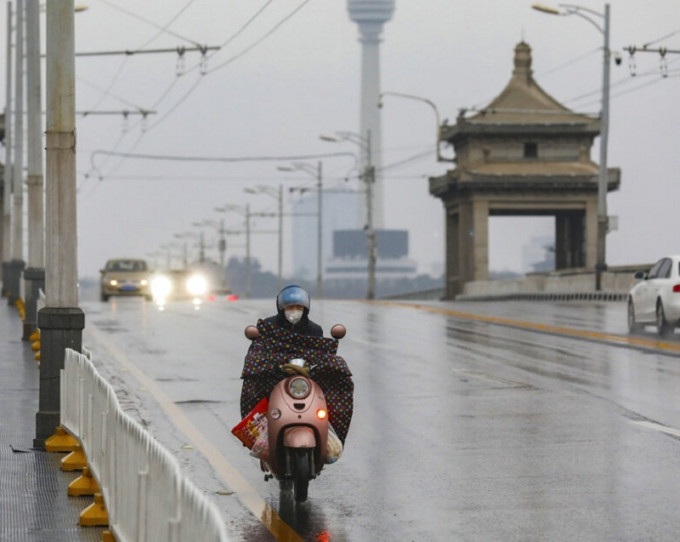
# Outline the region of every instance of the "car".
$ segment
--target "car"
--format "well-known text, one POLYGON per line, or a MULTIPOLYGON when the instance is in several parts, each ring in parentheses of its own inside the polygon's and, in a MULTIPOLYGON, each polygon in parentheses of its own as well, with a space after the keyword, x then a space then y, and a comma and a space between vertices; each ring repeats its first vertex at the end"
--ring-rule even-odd
POLYGON ((167 270, 153 276, 151 280, 151 289, 154 300, 163 303, 170 299, 188 299, 197 300, 201 299, 209 293, 209 283, 205 273, 199 270, 191 270, 187 269, 179 270, 167 270))
POLYGON ((639 271, 634 275, 638 282, 631 288, 628 298, 628 326, 631 333, 642 331, 645 325, 655 325, 660 336, 666 336, 672 333, 680 323, 680 255, 671 255, 662 258, 647 272, 639 271))
POLYGON ((151 285, 151 273, 145 260, 128 258, 108 260, 101 272, 100 296, 102 301, 106 301, 112 296, 143 296, 148 300, 152 300, 151 285))

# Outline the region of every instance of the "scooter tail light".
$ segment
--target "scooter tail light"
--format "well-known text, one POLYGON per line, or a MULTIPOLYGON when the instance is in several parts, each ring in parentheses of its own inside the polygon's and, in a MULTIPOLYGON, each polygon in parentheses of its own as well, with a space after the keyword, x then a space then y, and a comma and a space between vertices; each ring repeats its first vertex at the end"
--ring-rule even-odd
POLYGON ((673 290, 671 290, 675 293, 680 293, 680 284, 677 284, 673 286, 673 290))
POLYGON ((327 418, 327 411, 324 409, 318 409, 316 415, 317 413, 317 417, 321 420, 323 420, 327 418))

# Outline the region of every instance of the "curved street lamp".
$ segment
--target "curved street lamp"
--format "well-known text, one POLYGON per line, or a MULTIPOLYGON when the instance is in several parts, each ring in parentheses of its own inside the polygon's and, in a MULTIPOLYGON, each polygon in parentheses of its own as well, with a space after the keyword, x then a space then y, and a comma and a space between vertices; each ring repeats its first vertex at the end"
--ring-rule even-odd
POLYGON ((377 252, 377 242, 376 233, 373 227, 373 186, 375 179, 375 169, 372 164, 371 147, 371 133, 369 129, 366 139, 358 134, 351 132, 336 132, 337 137, 325 135, 319 136, 321 140, 331 142, 338 142, 349 141, 359 146, 365 154, 366 158, 366 164, 363 177, 366 184, 366 221, 365 230, 368 242, 368 276, 367 299, 371 300, 375 298, 375 283, 377 252))
POLYGON ((454 162, 455 158, 447 158, 442 156, 440 148, 442 131, 441 133, 441 123, 439 111, 435 103, 426 98, 414 95, 397 92, 385 91, 380 94, 377 105, 379 108, 383 108, 383 96, 392 96, 415 100, 423 102, 429 105, 434 111, 436 123, 436 153, 437 161, 442 162, 454 162))
POLYGON ((598 222, 595 272, 596 276, 595 290, 602 290, 602 273, 607 269, 606 258, 606 236, 608 232, 607 199, 608 182, 607 173, 607 156, 609 121, 610 67, 610 50, 609 46, 610 26, 610 5, 606 3, 604 14, 582 6, 570 4, 559 4, 562 10, 541 4, 533 4, 531 8, 544 13, 562 16, 576 15, 584 19, 594 26, 604 37, 603 50, 603 70, 600 153, 598 180, 598 222), (592 15, 604 20, 602 26, 588 15, 592 15))
POLYGON ((236 205, 231 205, 226 205, 222 207, 216 207, 214 211, 225 213, 230 211, 234 211, 244 215, 245 216, 246 230, 246 297, 251 298, 251 269, 252 271, 250 253, 250 208, 248 204, 244 206, 236 205))
POLYGON ((282 235, 283 229, 283 198, 282 185, 279 185, 279 189, 264 185, 259 185, 255 188, 249 187, 244 189, 245 193, 256 194, 266 194, 277 200, 278 204, 278 284, 279 292, 282 288, 282 269, 283 239, 282 235))
POLYGON ((296 171, 303 171, 315 177, 317 181, 317 291, 316 293, 317 297, 323 297, 322 270, 322 201, 323 184, 322 175, 322 162, 319 161, 316 168, 304 162, 294 162, 289 166, 279 166, 276 170, 289 172, 296 171))

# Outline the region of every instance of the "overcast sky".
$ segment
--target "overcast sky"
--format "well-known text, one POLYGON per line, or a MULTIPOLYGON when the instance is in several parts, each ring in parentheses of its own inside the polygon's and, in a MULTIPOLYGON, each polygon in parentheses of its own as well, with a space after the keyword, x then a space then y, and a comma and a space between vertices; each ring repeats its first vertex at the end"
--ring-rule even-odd
MULTIPOLYGON (((99 115, 78 116, 79 275, 94 276, 108 257, 147 256, 174 239, 175 234, 200 231, 193 222, 224 218, 227 228, 240 229, 243 220, 237 213, 217 214, 215 206, 250 203, 253 212, 276 210, 274 198, 245 194, 248 185, 313 185, 311 175, 277 172, 276 167, 291 160, 238 162, 198 161, 194 158, 223 158, 308 156, 357 151, 357 146, 319 141, 319 134, 359 130, 360 53, 357 26, 349 20, 344 0, 309 0, 85 0, 89 10, 76 15, 76 51, 83 52, 193 47, 195 43, 222 47, 209 53, 202 70, 199 53, 185 52, 185 69, 179 77, 177 53, 77 58, 77 111, 154 110, 142 124, 139 116, 99 115), (185 161, 143 160, 104 153, 160 155, 193 158, 185 161)), ((397 0, 393 19, 385 25, 381 50, 382 90, 417 95, 435 102, 442 117, 453 123, 460 107, 483 106, 501 92, 512 74, 514 46, 523 39, 532 47, 534 76, 540 85, 560 102, 579 112, 599 113, 602 66, 602 35, 582 18, 549 16, 530 9, 531 0, 397 0)), ((631 45, 680 49, 680 5, 677 0, 616 0, 611 6, 611 48, 623 54, 621 66, 612 65, 609 166, 622 168, 621 189, 609 196, 609 214, 619 216, 619 231, 608 235, 607 260, 610 265, 653 262, 664 254, 679 252, 676 230, 680 185, 680 104, 680 54, 667 54, 667 77, 663 78, 659 54, 635 54, 636 76, 631 75, 628 53, 622 49, 631 45)), ((386 98, 382 113, 386 227, 410 229, 411 255, 427 273, 444 260, 444 215, 441 201, 429 196, 427 177, 443 174, 450 165, 435 161, 435 119, 432 109, 422 102, 393 97, 386 98)), ((493 219, 491 226, 491 268, 521 270, 521 250, 531 235, 553 235, 549 220, 493 219)), ((353 159, 344 156, 324 158, 325 184, 354 187, 353 159)), ((277 271, 276 235, 253 236, 252 253, 268 270, 277 271)), ((228 255, 244 255, 243 241, 232 236, 228 255)), ((275 219, 258 218, 255 227, 275 230, 275 219)), ((602 13, 605 4, 586 0, 579 4, 602 13)), ((292 268, 289 253, 284 254, 284 271, 292 268)), ((216 238, 214 230, 207 229, 207 241, 216 238)), ((591 156, 598 161, 597 140, 591 156)), ((7 28, 2 9, 0 28, 7 28)))

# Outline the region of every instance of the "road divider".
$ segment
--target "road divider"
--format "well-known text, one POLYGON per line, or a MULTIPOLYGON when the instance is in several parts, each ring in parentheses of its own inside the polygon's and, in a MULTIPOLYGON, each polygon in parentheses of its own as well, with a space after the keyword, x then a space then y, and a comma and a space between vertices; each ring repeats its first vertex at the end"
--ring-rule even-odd
POLYGON ((61 372, 61 426, 80 443, 74 453, 80 448, 84 460, 73 464, 62 470, 83 470, 87 467, 101 491, 94 495, 94 502, 80 514, 80 526, 108 525, 117 542, 145 541, 193 540, 199 532, 203 541, 228 542, 225 523, 215 504, 204 496, 187 477, 183 475, 175 457, 158 443, 145 429, 122 410, 112 386, 100 376, 88 356, 66 348, 64 368, 61 372))

